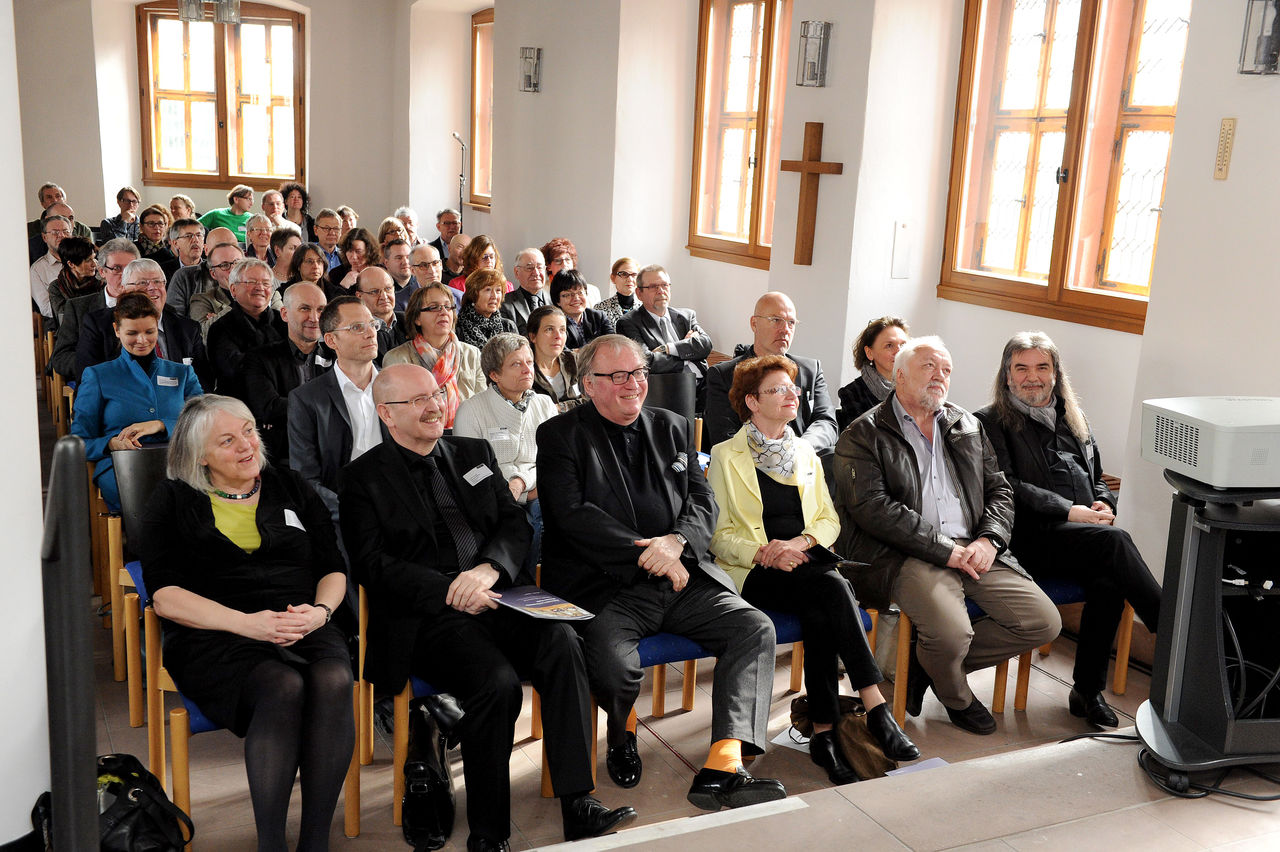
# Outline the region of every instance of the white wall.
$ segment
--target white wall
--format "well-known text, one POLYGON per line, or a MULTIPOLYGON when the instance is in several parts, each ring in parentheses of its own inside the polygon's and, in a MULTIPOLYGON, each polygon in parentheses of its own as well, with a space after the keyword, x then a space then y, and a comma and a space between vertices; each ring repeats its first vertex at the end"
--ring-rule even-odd
POLYGON ((1276 140, 1280 138, 1280 78, 1243 76, 1235 72, 1243 23, 1240 4, 1219 4, 1200 1, 1193 11, 1148 315, 1131 404, 1126 456, 1123 524, 1127 525, 1154 572, 1161 573, 1168 529, 1170 488, 1163 481, 1161 468, 1140 457, 1140 400, 1174 396, 1233 394, 1280 396, 1280 383, 1272 366, 1280 359, 1280 336, 1275 332, 1280 270, 1275 254, 1276 224, 1280 219, 1280 166, 1276 159, 1276 140), (1211 179, 1221 118, 1239 119, 1228 181, 1211 179))
MULTIPOLYGON (((30 812, 37 796, 50 787, 40 546, 42 533, 41 484, 37 437, 36 400, 27 287, 9 286, 0 291, 0 314, 4 337, 12 342, 0 366, 0 398, 5 399, 10 414, 3 421, 3 438, 10 451, 0 455, 0 481, 6 482, 0 501, 6 561, 5 580, 5 700, 0 703, 0 730, 4 731, 6 778, 0 802, 0 845, 25 836, 31 831, 30 812)), ((11 0, 0 0, 0 85, 0 158, 13 165, 0 171, 0 196, 12 199, 28 194, 24 186, 17 64, 15 57, 15 11, 11 0)), ((0 257, 6 258, 7 279, 26 282, 23 207, 9 203, 0 212, 0 257)))
POLYGON ((101 197, 92 198, 94 209, 101 203, 104 216, 95 218, 90 224, 95 226, 103 218, 116 215, 119 209, 115 200, 118 190, 125 185, 133 186, 147 204, 164 201, 168 198, 150 188, 143 195, 141 157, 138 128, 140 119, 137 80, 136 25, 131 0, 93 0, 93 59, 96 69, 98 122, 100 137, 102 172, 101 197))

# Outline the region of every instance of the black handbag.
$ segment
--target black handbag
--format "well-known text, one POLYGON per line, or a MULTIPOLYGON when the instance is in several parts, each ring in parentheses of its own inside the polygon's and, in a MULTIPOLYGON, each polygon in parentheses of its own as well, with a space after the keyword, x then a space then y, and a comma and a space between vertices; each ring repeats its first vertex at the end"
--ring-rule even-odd
POLYGON ((404 769, 405 791, 402 808, 402 827, 405 840, 417 850, 436 850, 446 844, 452 832, 455 816, 455 801, 453 781, 448 762, 449 733, 437 719, 437 713, 444 709, 449 721, 457 721, 462 713, 450 696, 448 702, 422 700, 411 702, 409 751, 404 769))
POLYGON ((194 834, 194 825, 188 815, 168 800, 158 780, 134 756, 127 754, 110 754, 98 756, 98 788, 101 852, 180 852, 194 834))

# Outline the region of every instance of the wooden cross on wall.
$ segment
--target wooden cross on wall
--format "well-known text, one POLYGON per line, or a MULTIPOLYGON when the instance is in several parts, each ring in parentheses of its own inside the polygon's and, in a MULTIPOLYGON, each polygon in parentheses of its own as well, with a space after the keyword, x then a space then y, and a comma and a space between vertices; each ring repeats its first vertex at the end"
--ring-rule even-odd
POLYGON ((801 173, 795 248, 793 262, 797 265, 812 265, 813 248, 817 206, 819 177, 824 174, 842 174, 843 163, 821 162, 823 122, 806 122, 801 160, 781 160, 780 170, 801 173))

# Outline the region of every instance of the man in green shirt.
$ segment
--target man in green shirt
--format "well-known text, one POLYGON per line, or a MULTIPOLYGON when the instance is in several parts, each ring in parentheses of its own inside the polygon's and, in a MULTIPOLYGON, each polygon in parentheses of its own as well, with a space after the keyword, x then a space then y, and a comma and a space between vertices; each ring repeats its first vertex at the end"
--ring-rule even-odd
POLYGON ((252 214, 251 210, 254 204, 254 191, 252 187, 241 184, 234 187, 227 195, 229 207, 211 210, 199 218, 199 222, 209 231, 218 227, 228 228, 235 234, 237 241, 243 245, 246 240, 246 225, 252 214))

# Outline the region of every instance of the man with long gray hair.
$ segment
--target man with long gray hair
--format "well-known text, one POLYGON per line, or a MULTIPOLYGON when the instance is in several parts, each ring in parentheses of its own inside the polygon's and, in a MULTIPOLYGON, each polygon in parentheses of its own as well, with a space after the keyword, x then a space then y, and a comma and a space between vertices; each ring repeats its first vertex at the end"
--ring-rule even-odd
POLYGON ((1160 589, 1127 532, 1114 526, 1116 498, 1102 479, 1102 464, 1096 442, 1061 362, 1059 350, 1046 334, 1036 331, 1016 333, 1006 344, 993 386, 993 403, 977 412, 1013 489, 1016 515, 1010 548, 1036 578, 1066 579, 1083 586, 1086 598, 1080 626, 1069 704, 1070 712, 1097 727, 1115 727, 1119 722, 1102 695, 1111 647, 1127 599, 1150 629, 1157 627, 1160 589))

